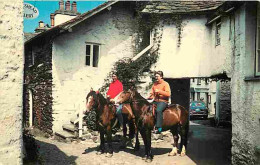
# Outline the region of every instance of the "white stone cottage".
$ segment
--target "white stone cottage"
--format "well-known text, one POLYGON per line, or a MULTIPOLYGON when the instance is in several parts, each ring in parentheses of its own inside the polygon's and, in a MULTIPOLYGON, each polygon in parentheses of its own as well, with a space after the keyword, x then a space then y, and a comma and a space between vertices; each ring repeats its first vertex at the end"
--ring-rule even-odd
POLYGON ((84 107, 86 94, 92 86, 96 89, 100 87, 115 62, 124 57, 132 57, 136 59, 152 49, 158 51, 159 59, 152 69, 164 71, 166 80, 172 85, 172 102, 187 105, 189 101, 190 78, 204 77, 219 79, 231 79, 232 142, 232 162, 236 164, 242 162, 246 164, 259 162, 260 131, 260 77, 260 65, 258 51, 258 20, 259 2, 222 2, 206 1, 202 2, 190 1, 148 2, 141 9, 142 16, 156 15, 162 18, 150 33, 151 38, 147 37, 149 42, 140 53, 135 50, 138 23, 136 24, 137 2, 109 1, 90 11, 39 34, 25 43, 26 64, 25 69, 25 97, 26 121, 30 118, 29 110, 30 104, 33 112, 32 124, 48 132, 52 133, 61 129, 62 124, 69 122, 69 118, 74 115, 77 110, 84 107), (28 103, 31 98, 33 105, 28 103))

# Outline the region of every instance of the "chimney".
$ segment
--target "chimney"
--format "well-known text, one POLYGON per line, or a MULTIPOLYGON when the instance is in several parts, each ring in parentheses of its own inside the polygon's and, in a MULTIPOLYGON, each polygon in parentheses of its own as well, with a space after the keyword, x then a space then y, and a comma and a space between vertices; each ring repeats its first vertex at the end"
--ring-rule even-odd
POLYGON ((66 10, 69 11, 70 9, 70 1, 66 1, 66 10))
POLYGON ((44 22, 43 21, 39 21, 39 28, 44 28, 44 22))
POLYGON ((59 10, 64 10, 64 1, 62 0, 60 1, 59 2, 59 10))
POLYGON ((52 12, 50 16, 51 22, 51 27, 54 27, 54 14, 52 12))
POLYGON ((77 13, 77 3, 74 1, 72 4, 72 11, 76 13, 77 13))

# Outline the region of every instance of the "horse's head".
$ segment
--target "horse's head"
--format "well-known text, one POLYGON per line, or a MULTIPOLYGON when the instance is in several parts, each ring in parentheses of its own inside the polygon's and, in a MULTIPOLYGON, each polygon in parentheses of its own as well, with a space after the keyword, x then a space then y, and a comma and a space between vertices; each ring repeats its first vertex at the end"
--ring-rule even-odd
POLYGON ((98 104, 98 98, 96 92, 91 90, 87 95, 86 100, 86 110, 89 111, 94 108, 97 108, 98 104))
POLYGON ((116 103, 120 103, 129 102, 130 100, 130 103, 133 99, 136 93, 136 91, 134 90, 130 90, 130 89, 126 91, 122 91, 116 98, 115 101, 116 103))

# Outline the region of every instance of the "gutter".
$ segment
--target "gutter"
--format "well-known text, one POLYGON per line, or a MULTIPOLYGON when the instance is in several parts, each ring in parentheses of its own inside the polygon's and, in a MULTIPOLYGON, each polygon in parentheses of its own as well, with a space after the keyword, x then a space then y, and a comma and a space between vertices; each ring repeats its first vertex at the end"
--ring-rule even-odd
POLYGON ((138 59, 153 47, 153 42, 152 35, 153 37, 153 32, 150 32, 150 44, 144 49, 142 51, 132 58, 132 61, 136 61, 138 59))

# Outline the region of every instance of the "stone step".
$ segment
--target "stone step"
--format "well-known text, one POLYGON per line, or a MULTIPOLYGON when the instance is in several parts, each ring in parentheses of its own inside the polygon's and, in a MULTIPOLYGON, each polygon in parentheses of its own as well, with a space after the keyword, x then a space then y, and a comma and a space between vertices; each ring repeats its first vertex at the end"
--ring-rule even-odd
POLYGON ((77 138, 75 135, 66 131, 59 131, 55 132, 55 138, 59 140, 62 140, 66 142, 71 142, 73 138, 74 139, 77 138))
MULTIPOLYGON (((74 118, 73 116, 70 120, 70 123, 75 124, 77 124, 79 121, 79 119, 76 115, 74 118)), ((83 120, 83 125, 86 125, 86 121, 83 120)))
POLYGON ((78 117, 76 116, 71 118, 70 117, 70 122, 73 124, 77 123, 78 119, 78 117))
POLYGON ((65 124, 63 125, 62 126, 63 130, 65 130, 69 132, 73 133, 78 130, 76 126, 72 124, 65 124))

